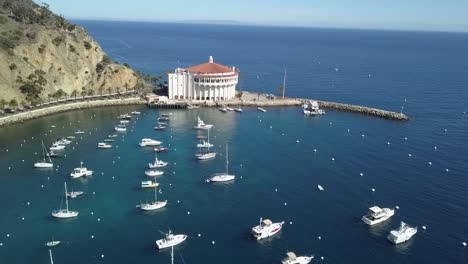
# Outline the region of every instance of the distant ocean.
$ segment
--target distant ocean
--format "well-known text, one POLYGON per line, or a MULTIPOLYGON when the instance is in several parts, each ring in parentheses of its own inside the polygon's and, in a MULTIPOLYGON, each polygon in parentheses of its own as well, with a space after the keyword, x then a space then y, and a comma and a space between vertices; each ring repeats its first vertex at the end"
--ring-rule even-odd
POLYGON ((355 114, 330 111, 324 116, 313 118, 303 116, 299 108, 277 108, 261 114, 254 109, 245 109, 244 113, 222 113, 214 109, 175 111, 167 132, 152 131, 159 111, 142 107, 117 107, 94 109, 59 114, 0 129, 0 263, 48 263, 48 253, 44 243, 53 238, 65 241, 53 250, 56 263, 170 263, 170 251, 157 252, 154 242, 170 227, 177 233, 187 233, 190 239, 176 249, 175 263, 279 263, 289 249, 300 255, 315 254, 315 263, 468 263, 468 249, 460 244, 468 239, 468 74, 468 34, 445 33, 264 27, 122 22, 74 21, 84 27, 101 45, 111 58, 153 75, 161 75, 164 71, 205 62, 211 54, 218 63, 239 67, 241 74, 240 89, 274 94, 283 79, 283 70, 287 69, 287 96, 312 98, 357 104, 404 112, 411 118, 409 122, 397 122, 355 114), (146 165, 154 158, 151 149, 143 150, 135 144, 144 136, 163 140, 171 150, 159 157, 172 163, 159 180, 162 190, 161 199, 168 199, 169 205, 159 213, 143 214, 134 207, 138 202, 151 199, 152 192, 139 189, 146 165), (32 163, 40 157, 42 139, 47 145, 58 137, 70 135, 77 127, 87 132, 66 150, 67 157, 56 159, 56 171, 40 171, 32 169, 32 163), (219 155, 215 160, 200 163, 193 159, 197 133, 191 129, 197 116, 214 125, 212 140, 219 155), (117 115, 136 109, 144 113, 132 121, 129 132, 117 139, 112 150, 98 151, 95 145, 112 131, 117 115), (71 201, 71 208, 80 211, 79 218, 69 221, 57 221, 49 217, 50 211, 60 206, 64 179, 72 189, 85 191, 85 196, 71 201), (249 239, 249 230, 261 217, 287 221, 280 235, 266 241, 256 242, 249 239), (371 205, 400 208, 388 222, 371 229, 359 221, 371 205), (203 182, 210 174, 224 170, 224 146, 227 141, 230 149, 230 170, 238 176, 233 184, 213 186, 203 182), (418 232, 408 243, 396 246, 385 240, 389 231, 398 227, 400 220, 419 227, 418 232), (97 173, 87 180, 70 180, 68 174, 81 160, 97 173), (324 192, 317 189, 318 183, 324 187, 324 192))

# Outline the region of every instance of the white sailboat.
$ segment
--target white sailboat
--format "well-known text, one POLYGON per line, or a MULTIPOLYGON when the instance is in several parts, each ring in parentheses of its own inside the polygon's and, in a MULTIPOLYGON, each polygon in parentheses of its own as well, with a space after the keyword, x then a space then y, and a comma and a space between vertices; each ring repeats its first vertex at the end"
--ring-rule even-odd
POLYGON ((226 172, 224 173, 217 173, 213 175, 208 180, 207 178, 206 182, 212 182, 210 183, 219 182, 224 182, 231 181, 235 179, 235 175, 230 175, 228 171, 229 164, 228 155, 228 144, 226 144, 226 172))
POLYGON ((51 168, 53 167, 53 163, 48 152, 47 152, 43 142, 42 142, 43 160, 44 161, 39 161, 35 163, 34 162, 34 167, 37 168, 51 168), (48 160, 47 162, 46 158, 47 156, 48 160))
POLYGON ((202 144, 198 144, 197 147, 199 147, 199 152, 195 155, 198 160, 204 160, 211 159, 216 157, 216 152, 211 152, 210 149, 213 145, 210 142, 210 129, 208 129, 208 133, 207 142, 203 142, 203 146, 199 146, 202 144), (206 149, 206 151, 203 150, 206 149))
POLYGON ((157 199, 157 195, 158 191, 157 188, 153 188, 155 189, 154 194, 155 192, 155 200, 152 202, 147 203, 143 203, 138 206, 141 210, 145 211, 149 211, 158 209, 162 208, 167 205, 167 200, 163 201, 158 201, 157 199))
POLYGON ((164 162, 164 161, 158 159, 157 154, 157 152, 155 152, 155 161, 153 163, 149 163, 148 166, 150 169, 161 168, 166 167, 168 164, 168 162, 164 162))
POLYGON ((79 213, 76 211, 70 211, 69 208, 68 203, 67 186, 66 181, 64 184, 65 192, 66 208, 64 209, 59 209, 55 210, 52 212, 52 216, 56 218, 70 218, 78 216, 79 213))

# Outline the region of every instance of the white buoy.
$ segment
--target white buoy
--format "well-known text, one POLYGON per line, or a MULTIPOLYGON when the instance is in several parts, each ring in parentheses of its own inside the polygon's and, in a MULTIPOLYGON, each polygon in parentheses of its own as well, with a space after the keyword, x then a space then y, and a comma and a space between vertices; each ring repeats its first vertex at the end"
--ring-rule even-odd
POLYGON ((297 140, 296 139, 296 143, 299 143, 301 141, 297 140))
POLYGON ((99 218, 96 220, 99 222, 102 220, 99 218))
POLYGON ((318 236, 318 239, 321 240, 321 236, 318 236))
POLYGON ((347 132, 350 132, 350 129, 347 129, 347 132))
POLYGON ((291 225, 294 223, 291 221, 288 223, 291 225))
POLYGON ((21 220, 25 220, 24 216, 23 218, 22 216, 21 220))
POLYGON ((399 207, 398 205, 394 207, 396 208, 394 209, 397 209, 398 211, 399 207))
POLYGON ((449 172, 449 169, 447 168, 444 170, 447 172, 449 172))
POLYGON ((177 203, 180 203, 179 199, 178 201, 177 199, 177 203))
POLYGON ((95 195, 95 194, 94 190, 92 194, 95 195))
POLYGON ((437 146, 434 146, 434 150, 437 150, 438 149, 437 146))
POLYGON ((465 248, 467 245, 467 243, 466 242, 462 242, 462 244, 465 248))
POLYGON ((215 243, 215 241, 212 241, 213 246, 215 243))
POLYGON ((30 202, 27 202, 27 205, 30 205, 30 202))
POLYGON ((94 212, 91 212, 91 215, 94 215, 94 212))
POLYGON ((373 192, 375 192, 375 189, 373 188, 370 190, 373 192))
POLYGON ((198 237, 201 237, 201 234, 199 232, 198 237))
POLYGON ((432 161, 431 163, 429 160, 428 165, 432 165, 432 161))
POLYGON ((324 260, 324 257, 322 255, 321 260, 324 260))
POLYGON ((330 159, 333 161, 335 161, 335 158, 333 157, 330 159))
POLYGON ((94 239, 94 235, 91 235, 91 238, 94 239))
POLYGON ((5 235, 8 237, 10 237, 10 234, 5 235))
POLYGON ((188 210, 187 215, 190 215, 190 211, 189 212, 188 210))
POLYGON ((317 152, 317 149, 312 150, 315 152, 317 152))
POLYGON ((361 137, 365 137, 364 133, 363 135, 362 133, 361 137))
POLYGON ((422 226, 422 229, 425 230, 426 230, 426 226, 422 226))
POLYGON ((3 243, 0 242, 0 246, 3 246, 3 243))
POLYGON ((287 202, 285 202, 284 205, 287 206, 287 202))
POLYGON ((361 172, 360 175, 361 176, 365 175, 361 172))
POLYGON ((408 154, 408 157, 412 157, 412 154, 408 154))
POLYGON ((41 185, 41 188, 44 188, 44 185, 41 185))
POLYGON ((404 140, 407 140, 409 138, 405 137, 404 136, 404 140))

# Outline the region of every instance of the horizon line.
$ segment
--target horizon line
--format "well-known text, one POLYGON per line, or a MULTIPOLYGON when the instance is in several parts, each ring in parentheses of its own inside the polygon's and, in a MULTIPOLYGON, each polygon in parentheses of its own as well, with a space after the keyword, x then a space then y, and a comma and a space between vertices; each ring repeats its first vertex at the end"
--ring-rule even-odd
POLYGON ((246 22, 235 20, 225 19, 227 20, 206 20, 200 19, 178 20, 159 20, 147 19, 111 18, 89 17, 69 17, 68 20, 83 21, 91 21, 114 22, 150 23, 182 24, 201 25, 240 26, 271 27, 284 28, 299 28, 322 29, 351 30, 387 31, 401 32, 442 33, 449 33, 468 34, 468 31, 456 30, 447 30, 427 29, 409 28, 407 29, 397 28, 362 27, 355 27, 351 26, 347 27, 333 26, 327 26, 323 25, 319 26, 303 25, 289 25, 269 24, 246 22))

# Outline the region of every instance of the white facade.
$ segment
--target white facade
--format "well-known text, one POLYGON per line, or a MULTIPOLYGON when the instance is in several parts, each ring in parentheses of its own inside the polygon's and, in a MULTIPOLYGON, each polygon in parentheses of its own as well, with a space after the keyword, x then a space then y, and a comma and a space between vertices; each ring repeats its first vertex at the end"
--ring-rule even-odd
POLYGON ((168 93, 169 99, 182 100, 222 101, 233 99, 236 95, 236 86, 238 82, 238 74, 236 71, 235 67, 230 68, 213 62, 213 58, 210 56, 208 64, 206 63, 190 67, 186 69, 178 68, 172 73, 168 73, 168 93))

